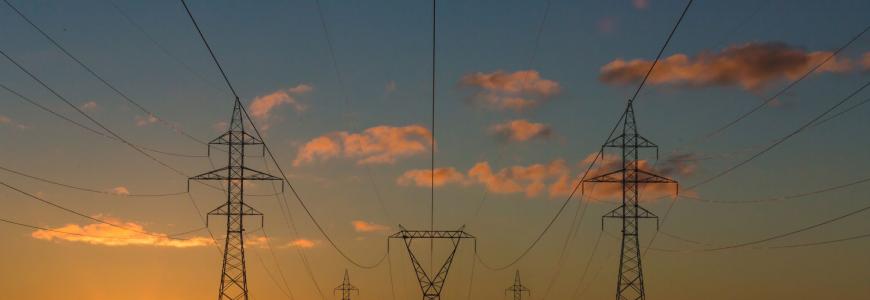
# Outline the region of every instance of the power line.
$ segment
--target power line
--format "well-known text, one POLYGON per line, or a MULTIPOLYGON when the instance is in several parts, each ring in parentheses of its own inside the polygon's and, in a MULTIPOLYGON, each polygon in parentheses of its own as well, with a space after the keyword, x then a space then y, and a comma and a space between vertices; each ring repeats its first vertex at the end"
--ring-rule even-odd
POLYGON ((152 194, 147 194, 129 193, 123 194, 115 192, 105 191, 71 185, 27 174, 1 166, 0 165, 0 170, 46 183, 67 188, 86 192, 103 194, 116 196, 135 197, 165 197, 182 195, 187 193, 186 191, 170 193, 152 194))
MULTIPOLYGON (((599 150, 587 168, 580 179, 574 187, 570 194, 557 211, 553 218, 548 223, 532 243, 517 257, 509 263, 503 266, 495 267, 491 266, 480 260, 480 256, 476 255, 483 266, 491 270, 503 270, 516 264, 531 251, 549 230, 562 213, 567 205, 573 197, 597 162, 601 159, 602 154, 599 150)), ((662 54, 668 45, 671 39, 684 18, 694 0, 689 0, 661 48, 654 63, 653 63, 633 96, 629 101, 634 101, 637 95, 656 65, 662 54)), ((627 112, 628 106, 611 130, 606 141, 610 140, 625 116, 625 112, 627 112)))
POLYGON ((693 189, 699 186, 706 184, 723 176, 745 165, 783 143, 792 137, 803 131, 840 106, 862 91, 867 87, 870 86, 870 80, 856 90, 820 114, 796 129, 792 132, 786 135, 767 147, 748 158, 724 170, 717 174, 691 186, 687 189, 693 189))
MULTIPOLYGON (((118 142, 118 141, 115 137, 111 136, 71 119, 41 104, 1 83, 0 84, 0 88, 1 88, 30 104, 44 111, 78 127, 86 131, 105 138, 118 142)), ((153 148, 137 145, 138 147, 150 152, 172 156, 197 158, 206 157, 206 155, 194 155, 155 149, 153 148)))
POLYGON ((198 72, 194 71, 192 67, 183 60, 179 58, 169 50, 155 38, 145 30, 145 28, 137 22, 123 9, 113 0, 106 0, 119 14, 157 48, 168 57, 174 60, 177 64, 200 80, 216 90, 220 90, 214 83, 207 79, 198 72))
POLYGON ((113 85, 80 60, 80 59, 73 55, 64 47, 44 31, 7 0, 3 0, 7 5, 10 8, 18 15, 29 24, 63 53, 74 61, 86 71, 128 102, 149 116, 153 117, 166 126, 170 128, 174 131, 192 140, 201 144, 205 144, 205 142, 198 139, 189 134, 176 125, 160 118, 113 85))
POLYGON ((191 12, 185 0, 180 0, 183 6, 194 26, 202 41, 209 52, 215 64, 219 70, 227 86, 238 101, 239 97, 236 91, 232 85, 226 73, 223 69, 210 45, 207 41, 203 33, 191 12))
MULTIPOLYGON (((43 198, 25 191, 1 181, 0 180, 0 185, 33 199, 48 205, 72 214, 103 224, 135 233, 158 237, 172 238, 173 235, 157 234, 137 229, 107 221, 94 217, 85 214, 75 210, 47 200, 43 198)), ((186 231, 180 234, 185 234, 193 231, 186 231)), ((193 230, 194 231, 202 230, 201 228, 193 230)))
POLYGON ((705 140, 720 134, 751 115, 767 106, 772 101, 776 99, 813 73, 865 34, 870 28, 870 26, 866 26, 863 30, 853 37, 843 45, 838 48, 818 64, 787 85, 772 96, 748 111, 742 114, 735 119, 701 137, 701 140, 705 140))
POLYGON ((680 197, 691 200, 705 203, 726 204, 750 204, 782 201, 806 197, 842 189, 865 183, 870 182, 870 177, 868 177, 845 183, 804 192, 777 197, 760 198, 758 199, 742 201, 734 201, 712 200, 702 198, 683 194, 680 197))

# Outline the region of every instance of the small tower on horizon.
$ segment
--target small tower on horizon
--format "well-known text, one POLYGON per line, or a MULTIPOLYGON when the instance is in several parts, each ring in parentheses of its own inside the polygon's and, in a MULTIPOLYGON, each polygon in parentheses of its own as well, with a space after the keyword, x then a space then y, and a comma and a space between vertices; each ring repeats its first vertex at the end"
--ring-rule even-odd
POLYGON ((354 292, 358 295, 360 290, 354 286, 350 282, 349 276, 347 268, 344 273, 343 281, 341 285, 340 285, 334 289, 334 293, 341 292, 341 300, 351 300, 351 296, 354 292))
POLYGON ((526 287, 522 285, 520 277, 519 270, 517 270, 515 275, 515 279, 513 284, 505 290, 506 295, 508 293, 512 294, 514 300, 522 300, 524 294, 531 296, 530 295, 530 290, 526 287))

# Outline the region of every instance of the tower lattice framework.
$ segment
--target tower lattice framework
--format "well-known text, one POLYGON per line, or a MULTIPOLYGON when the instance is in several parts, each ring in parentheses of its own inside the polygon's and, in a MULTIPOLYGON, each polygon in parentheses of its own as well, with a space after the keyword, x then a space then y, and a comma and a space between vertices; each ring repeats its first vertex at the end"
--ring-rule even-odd
POLYGON ((245 166, 245 156, 246 146, 263 145, 262 141, 246 132, 241 103, 237 98, 235 102, 228 130, 220 136, 208 143, 210 153, 211 146, 225 146, 227 155, 227 166, 192 177, 188 180, 225 181, 227 197, 226 203, 209 212, 208 216, 222 216, 226 218, 226 237, 223 252, 223 258, 219 290, 218 300, 248 300, 248 293, 244 241, 244 216, 260 216, 262 225, 263 214, 244 202, 245 181, 252 180, 282 180, 282 179, 262 172, 251 169, 245 166))
POLYGON ((602 174, 585 181, 596 183, 618 183, 622 185, 622 201, 620 206, 604 215, 603 218, 611 218, 622 219, 622 238, 616 294, 616 300, 645 300, 645 295, 639 236, 639 219, 658 219, 657 215, 638 205, 639 191, 642 185, 653 184, 678 184, 675 180, 670 179, 640 168, 639 151, 643 148, 655 148, 658 155, 658 146, 642 136, 638 134, 632 98, 628 103, 623 115, 621 127, 621 134, 607 141, 602 147, 602 154, 605 148, 621 148, 622 160, 621 169, 602 174))

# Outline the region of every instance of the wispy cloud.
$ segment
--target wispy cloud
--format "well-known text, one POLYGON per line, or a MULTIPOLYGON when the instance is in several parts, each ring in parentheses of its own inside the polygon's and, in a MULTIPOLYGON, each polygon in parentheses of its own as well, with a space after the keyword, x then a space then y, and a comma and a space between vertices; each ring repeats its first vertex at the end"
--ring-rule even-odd
POLYGON ((149 115, 147 116, 136 116, 135 120, 137 126, 142 127, 150 125, 159 122, 159 119, 153 115, 149 115))
MULTIPOLYGON (((670 85, 694 87, 715 86, 737 86, 749 90, 756 90, 783 79, 795 79, 831 55, 831 51, 818 51, 810 52, 782 43, 748 43, 726 48, 720 52, 703 52, 693 57, 685 54, 675 54, 661 60, 648 80, 649 85, 670 85)), ((652 63, 651 60, 637 59, 629 61, 618 59, 602 66, 599 79, 606 83, 620 85, 634 84, 642 80, 652 63)), ((834 57, 816 71, 833 73, 849 71, 852 67, 851 62, 845 58, 834 57)))
POLYGON ((405 172, 397 179, 397 183, 404 186, 413 185, 420 187, 432 187, 433 175, 434 175, 434 183, 435 187, 440 187, 450 183, 464 183, 466 179, 464 174, 451 167, 446 167, 442 168, 436 168, 434 174, 431 172, 431 169, 424 169, 410 170, 405 172))
POLYGON ((293 240, 288 243, 283 247, 286 248, 295 248, 310 249, 315 247, 319 244, 317 241, 308 239, 300 238, 293 240))
POLYGON ((80 109, 84 111, 94 111, 98 109, 99 108, 98 104, 94 101, 88 101, 84 103, 82 103, 79 107, 80 109))
MULTIPOLYGON (((101 223, 96 223, 87 225, 69 224, 49 230, 37 230, 31 233, 32 237, 39 240, 72 242, 103 246, 142 246, 176 248, 188 248, 208 246, 213 244, 213 239, 206 237, 194 237, 183 239, 173 239, 166 234, 153 232, 147 234, 131 231, 101 223)), ((141 232, 147 232, 142 225, 132 222, 123 222, 113 218, 110 222, 141 232)))
POLYGON ((432 143, 431 133, 428 129, 420 125, 413 125, 398 127, 384 125, 369 128, 360 133, 336 132, 317 137, 307 142, 299 148, 293 164, 298 166, 318 161, 324 161, 338 157, 353 159, 359 164, 386 164, 393 163, 398 159, 420 154, 427 152, 432 143))
POLYGON ((352 224, 356 232, 365 233, 386 232, 392 229, 388 226, 374 223, 361 220, 354 220, 352 224))
POLYGON ((524 119, 518 119, 498 124, 496 124, 490 127, 489 131, 496 136, 505 141, 522 142, 539 138, 547 138, 552 135, 552 131, 551 127, 545 124, 532 122, 524 119))
POLYGON ((465 86, 478 89, 473 97, 473 101, 485 107, 500 110, 524 111, 537 106, 560 92, 560 86, 558 82, 542 78, 538 71, 532 70, 523 70, 510 73, 499 70, 490 73, 478 72, 463 76, 460 83, 465 86))
POLYGON ((649 7, 649 0, 632 0, 633 7, 639 10, 645 9, 649 7))
POLYGON ((126 187, 122 186, 118 186, 111 189, 110 192, 119 195, 126 196, 130 194, 129 189, 126 187))
POLYGON ((271 116, 273 110, 283 105, 289 105, 297 112, 305 111, 307 107, 296 99, 295 96, 308 93, 312 91, 313 87, 307 84, 300 84, 291 88, 278 90, 268 94, 254 98, 250 105, 250 111, 252 116, 261 120, 265 120, 271 116))

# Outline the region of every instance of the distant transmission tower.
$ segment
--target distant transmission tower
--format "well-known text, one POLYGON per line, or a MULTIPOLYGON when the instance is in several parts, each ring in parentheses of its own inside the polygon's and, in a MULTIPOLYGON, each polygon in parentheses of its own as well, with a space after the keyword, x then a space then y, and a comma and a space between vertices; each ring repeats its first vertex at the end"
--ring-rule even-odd
MULTIPOLYGON (((462 239, 474 239, 475 237, 467 233, 463 230, 464 226, 457 230, 449 231, 427 230, 408 230, 400 225, 400 231, 390 236, 390 239, 402 239, 405 244, 421 288, 423 296, 422 300, 439 300, 441 293, 446 281, 446 278, 454 258, 459 245, 462 239), (444 239, 452 241, 452 249, 444 262, 435 274, 430 274, 435 270, 426 271, 412 249, 413 240, 424 239, 434 242, 435 239, 444 239)), ((434 257, 430 258, 434 261, 434 257)))
POLYGON ((516 272, 514 283, 510 287, 505 290, 506 294, 510 293, 513 297, 514 300, 522 300, 524 294, 528 294, 530 297, 530 290, 526 287, 522 285, 520 278, 519 269, 516 272))
POLYGON ((639 195, 639 189, 642 184, 656 184, 660 183, 677 184, 674 180, 640 169, 638 157, 640 148, 655 148, 658 155, 658 146, 638 134, 633 105, 633 99, 630 99, 623 115, 622 134, 607 141, 602 147, 602 154, 605 148, 620 148, 622 152, 622 168, 587 180, 584 182, 613 183, 620 183, 622 187, 622 205, 604 215, 603 218, 617 218, 622 220, 622 242, 616 296, 616 300, 644 300, 645 296, 640 247, 638 234, 639 219, 653 218, 658 219, 657 215, 638 205, 639 195))
POLYGON ((245 148, 249 145, 263 145, 260 139, 245 132, 244 120, 242 116, 241 102, 236 98, 228 131, 208 143, 209 151, 212 145, 226 146, 228 155, 228 166, 192 177, 188 180, 205 180, 226 181, 227 202, 219 207, 209 212, 207 216, 226 216, 226 235, 218 299, 247 300, 248 296, 244 244, 244 216, 260 216, 262 225, 263 214, 244 202, 244 183, 248 180, 280 180, 282 179, 259 171, 250 169, 245 166, 245 148))
POLYGON ((341 292, 341 300, 351 300, 351 294, 355 292, 355 293, 359 294, 359 289, 354 286, 350 283, 349 275, 347 270, 345 270, 342 284, 335 288, 333 292, 341 292))

